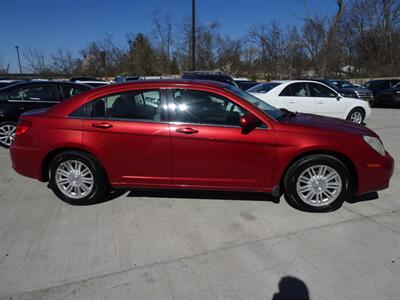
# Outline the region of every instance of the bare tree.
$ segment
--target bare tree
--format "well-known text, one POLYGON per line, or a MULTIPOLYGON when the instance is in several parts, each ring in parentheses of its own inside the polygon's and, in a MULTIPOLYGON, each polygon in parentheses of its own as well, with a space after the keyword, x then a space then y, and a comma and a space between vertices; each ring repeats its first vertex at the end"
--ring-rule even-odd
POLYGON ((4 60, 2 56, 0 56, 0 74, 7 74, 9 70, 9 63, 6 68, 4 61, 4 60))
POLYGON ((52 67, 56 73, 68 75, 72 75, 76 67, 77 60, 73 57, 72 53, 68 50, 63 50, 65 49, 58 48, 56 52, 52 56, 52 67))
POLYGON ((27 63, 28 70, 33 73, 43 75, 51 74, 52 72, 51 68, 46 64, 44 53, 42 50, 36 49, 29 47, 23 52, 23 55, 27 63))
POLYGON ((171 69, 172 55, 174 43, 174 25, 171 17, 167 14, 162 16, 157 13, 153 18, 153 26, 152 35, 154 38, 156 46, 160 53, 159 58, 161 66, 161 72, 171 74, 171 69))

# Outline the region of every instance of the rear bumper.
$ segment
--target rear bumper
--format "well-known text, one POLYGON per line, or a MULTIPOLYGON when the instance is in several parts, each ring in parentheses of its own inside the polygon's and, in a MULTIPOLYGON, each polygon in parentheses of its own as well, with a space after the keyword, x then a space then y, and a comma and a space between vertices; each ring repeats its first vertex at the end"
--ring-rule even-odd
POLYGON ((379 155, 372 161, 359 163, 357 167, 358 179, 358 186, 356 194, 360 195, 381 190, 388 188, 389 186, 390 179, 393 174, 394 170, 394 160, 387 151, 384 157, 379 155))
POLYGON ((13 144, 10 149, 11 160, 13 169, 18 173, 24 176, 34 178, 42 181, 42 166, 43 156, 42 152, 34 148, 19 147, 13 144))

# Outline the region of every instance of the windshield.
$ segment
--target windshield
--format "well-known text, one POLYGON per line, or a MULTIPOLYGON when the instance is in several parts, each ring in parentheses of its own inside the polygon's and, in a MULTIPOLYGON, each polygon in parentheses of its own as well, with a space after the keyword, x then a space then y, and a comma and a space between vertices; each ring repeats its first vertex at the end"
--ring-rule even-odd
POLYGON ((257 107, 263 111, 269 116, 277 120, 281 117, 285 115, 285 113, 278 109, 270 105, 258 98, 250 94, 249 93, 238 88, 233 86, 228 86, 225 88, 232 92, 236 95, 257 107))
POLYGON ((266 83, 261 83, 247 90, 247 92, 265 93, 266 93, 275 87, 281 84, 282 83, 274 82, 270 82, 266 83))

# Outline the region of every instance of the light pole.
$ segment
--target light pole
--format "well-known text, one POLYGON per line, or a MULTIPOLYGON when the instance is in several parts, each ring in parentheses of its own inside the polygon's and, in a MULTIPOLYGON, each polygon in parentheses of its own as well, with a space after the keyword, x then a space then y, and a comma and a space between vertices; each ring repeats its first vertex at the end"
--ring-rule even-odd
POLYGON ((19 66, 20 74, 22 74, 21 62, 20 61, 19 46, 15 46, 15 47, 17 51, 18 62, 19 66))
POLYGON ((195 29, 195 15, 196 9, 195 0, 192 0, 192 71, 195 71, 196 66, 195 59, 196 38, 195 29))
POLYGON ((131 71, 133 75, 134 69, 133 54, 132 44, 132 40, 128 40, 127 42, 129 45, 130 53, 131 67, 131 71))

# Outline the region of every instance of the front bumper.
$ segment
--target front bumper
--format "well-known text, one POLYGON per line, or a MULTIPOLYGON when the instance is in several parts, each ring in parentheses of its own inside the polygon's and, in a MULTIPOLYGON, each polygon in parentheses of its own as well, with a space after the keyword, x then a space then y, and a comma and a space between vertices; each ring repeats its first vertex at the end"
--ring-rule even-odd
POLYGON ((358 185, 356 194, 360 195, 381 190, 385 189, 389 187, 389 183, 394 171, 394 160, 386 150, 385 156, 377 156, 373 161, 363 162, 358 163, 357 167, 358 179, 358 185))

